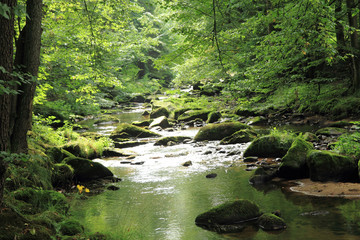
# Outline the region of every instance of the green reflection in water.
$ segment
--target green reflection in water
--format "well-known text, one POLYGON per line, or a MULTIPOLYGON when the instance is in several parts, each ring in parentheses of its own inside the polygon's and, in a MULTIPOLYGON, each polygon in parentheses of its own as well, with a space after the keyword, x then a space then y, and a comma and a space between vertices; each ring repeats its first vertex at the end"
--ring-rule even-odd
POLYGON ((169 179, 161 181, 133 182, 131 177, 136 173, 136 169, 131 171, 126 167, 112 169, 115 174, 123 177, 125 181, 118 183, 120 191, 108 191, 85 201, 81 200, 73 202, 71 213, 82 222, 90 232, 110 232, 115 239, 266 239, 359 239, 359 201, 354 201, 332 198, 320 198, 310 197, 294 193, 284 193, 280 187, 270 184, 260 189, 256 189, 249 185, 248 180, 250 173, 245 171, 242 167, 233 167, 228 169, 220 168, 214 170, 219 176, 214 179, 207 179, 204 172, 195 172, 184 178, 183 171, 163 172, 171 175, 169 179), (250 228, 241 233, 224 235, 218 234, 201 229, 193 223, 196 216, 214 206, 229 200, 242 199, 250 199, 257 203, 264 212, 270 212, 279 209, 288 226, 285 231, 277 233, 269 233, 250 228), (317 215, 310 212, 317 211, 317 215))

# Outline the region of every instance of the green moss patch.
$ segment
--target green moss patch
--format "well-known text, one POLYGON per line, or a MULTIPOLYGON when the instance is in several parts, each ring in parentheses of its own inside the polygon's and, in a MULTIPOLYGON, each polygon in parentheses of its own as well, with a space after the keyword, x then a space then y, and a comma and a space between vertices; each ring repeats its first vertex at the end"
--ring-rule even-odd
POLYGON ((162 146, 167 146, 169 142, 180 143, 181 143, 185 140, 191 139, 190 137, 182 136, 173 136, 171 137, 166 137, 162 138, 157 141, 156 141, 154 145, 159 146, 159 145, 162 146))
POLYGON ((264 213, 266 214, 261 215, 259 219, 258 220, 258 224, 260 228, 266 231, 281 230, 286 228, 287 227, 286 224, 283 219, 273 214, 269 213, 264 213))
POLYGON ((189 121, 197 119, 202 119, 200 120, 206 121, 208 118, 208 116, 211 111, 207 110, 189 110, 185 112, 178 117, 178 121, 188 122, 189 121))
POLYGON ((253 130, 249 129, 244 129, 234 133, 230 136, 223 138, 220 142, 220 144, 230 144, 245 143, 253 141, 256 137, 257 135, 253 130))

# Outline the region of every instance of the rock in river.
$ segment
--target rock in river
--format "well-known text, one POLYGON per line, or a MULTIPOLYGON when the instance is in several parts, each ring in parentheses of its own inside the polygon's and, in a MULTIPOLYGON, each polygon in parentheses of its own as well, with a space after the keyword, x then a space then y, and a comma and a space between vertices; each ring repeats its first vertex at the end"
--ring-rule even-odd
POLYGON ((197 225, 206 229, 219 232, 228 232, 241 231, 246 222, 256 219, 261 215, 260 211, 257 205, 252 202, 248 200, 235 200, 237 201, 227 202, 215 207, 206 212, 201 214, 196 217, 195 222, 197 225), (227 227, 230 225, 235 227, 227 227), (226 227, 220 227, 224 225, 226 227))

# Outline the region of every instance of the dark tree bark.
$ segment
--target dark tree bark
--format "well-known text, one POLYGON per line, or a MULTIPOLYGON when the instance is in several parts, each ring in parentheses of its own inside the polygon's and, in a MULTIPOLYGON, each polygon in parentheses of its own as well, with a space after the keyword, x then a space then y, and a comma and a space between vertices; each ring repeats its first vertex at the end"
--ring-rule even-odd
POLYGON ((21 33, 16 46, 17 48, 15 60, 15 65, 22 71, 27 82, 23 84, 18 88, 22 93, 17 96, 16 103, 14 129, 11 136, 11 148, 12 152, 23 153, 27 153, 28 146, 27 143, 27 133, 30 128, 31 130, 32 120, 32 112, 33 102, 36 86, 36 82, 35 80, 37 76, 40 63, 41 30, 42 8, 42 0, 27 0, 27 13, 29 17, 26 20, 26 24, 21 33))
POLYGON ((352 64, 352 86, 355 91, 356 91, 360 90, 360 61, 359 63, 360 58, 359 54, 360 50, 359 45, 359 39, 357 31, 358 27, 358 19, 359 15, 357 13, 354 17, 353 12, 357 5, 354 0, 346 0, 346 2, 348 17, 349 25, 352 29, 350 36, 351 42, 352 64))
MULTIPOLYGON (((0 66, 4 68, 6 72, 5 73, 0 70, 0 80, 4 80, 4 87, 9 87, 11 86, 7 83, 12 80, 11 74, 13 67, 13 47, 14 25, 14 17, 11 13, 10 19, 0 16, 0 66)), ((10 132, 10 123, 11 95, 3 93, 0 93, 0 151, 8 151, 10 146, 10 140, 9 142, 10 132)), ((0 155, 0 205, 2 204, 4 185, 5 176, 6 168, 6 164, 0 155)), ((17 4, 17 0, 0 0, 1 3, 5 4, 11 8, 17 4)))
POLYGON ((335 26, 337 45, 339 53, 343 53, 344 52, 345 40, 344 31, 344 27, 340 22, 342 14, 342 6, 343 0, 336 0, 335 5, 335 26))

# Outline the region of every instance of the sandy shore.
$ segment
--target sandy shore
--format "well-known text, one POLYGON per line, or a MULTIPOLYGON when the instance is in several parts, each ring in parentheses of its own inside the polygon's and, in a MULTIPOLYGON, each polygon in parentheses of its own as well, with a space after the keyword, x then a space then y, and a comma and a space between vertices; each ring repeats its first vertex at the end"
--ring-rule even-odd
POLYGON ((351 183, 329 182, 314 182, 309 179, 303 179, 299 180, 290 181, 296 184, 296 186, 289 187, 291 191, 298 192, 308 195, 326 197, 333 197, 356 198, 360 198, 360 183, 351 183))

